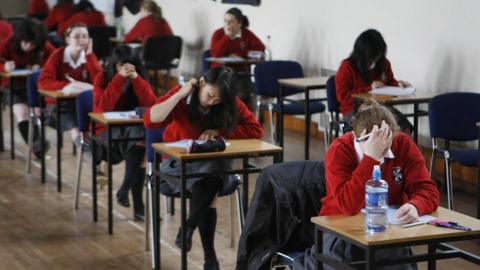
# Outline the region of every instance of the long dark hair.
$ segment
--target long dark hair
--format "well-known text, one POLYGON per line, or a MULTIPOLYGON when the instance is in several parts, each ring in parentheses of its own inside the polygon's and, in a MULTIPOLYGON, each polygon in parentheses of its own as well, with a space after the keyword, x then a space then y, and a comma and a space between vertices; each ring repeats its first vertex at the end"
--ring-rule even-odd
POLYGON ((200 87, 196 87, 191 94, 191 99, 188 108, 188 115, 191 122, 202 130, 223 128, 227 134, 233 130, 237 123, 236 90, 236 77, 234 73, 230 68, 224 67, 218 67, 207 70, 203 77, 206 83, 218 87, 221 101, 220 103, 209 107, 209 112, 206 114, 202 112, 199 97, 200 87))
POLYGON ((35 19, 31 18, 25 18, 21 22, 16 30, 15 30, 11 39, 11 43, 15 51, 19 55, 24 55, 25 53, 21 47, 21 41, 26 41, 35 44, 35 48, 30 52, 29 64, 38 64, 41 60, 45 44, 47 41, 48 36, 48 32, 46 26, 42 23, 35 19))
POLYGON ((349 58, 353 63, 359 72, 362 78, 365 82, 369 82, 372 79, 370 75, 371 73, 370 67, 378 56, 379 58, 376 62, 374 70, 375 74, 380 75, 384 73, 384 63, 386 60, 387 45, 382 36, 377 30, 373 29, 368 29, 360 34, 357 38, 355 42, 353 50, 349 58))
MULTIPOLYGON (((117 64, 124 65, 122 64, 128 63, 134 65, 139 77, 145 78, 146 73, 141 61, 134 49, 127 45, 120 45, 113 49, 111 56, 108 62, 107 66, 104 71, 104 80, 102 84, 102 88, 106 88, 107 85, 111 82, 113 78, 117 73, 117 64)), ((139 102, 134 90, 133 86, 130 80, 127 80, 122 89, 122 93, 125 97, 126 102, 124 108, 120 108, 123 110, 132 110, 136 108, 139 102)))
POLYGON ((245 16, 239 8, 233 7, 235 8, 230 8, 226 13, 233 15, 236 19, 236 20, 242 24, 242 28, 248 28, 249 24, 249 21, 247 16, 245 16))
POLYGON ((94 6, 90 1, 86 0, 80 0, 82 1, 78 2, 76 6, 75 5, 76 12, 89 12, 94 11, 96 10, 94 6))

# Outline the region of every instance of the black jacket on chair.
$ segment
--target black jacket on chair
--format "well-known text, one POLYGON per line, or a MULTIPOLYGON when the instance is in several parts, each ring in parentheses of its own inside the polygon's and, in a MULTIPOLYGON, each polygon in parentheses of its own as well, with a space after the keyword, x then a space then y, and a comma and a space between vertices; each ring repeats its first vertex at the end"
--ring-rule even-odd
POLYGON ((292 251, 302 251, 314 245, 314 226, 310 221, 310 217, 318 215, 321 207, 320 199, 326 195, 324 175, 324 162, 312 161, 296 161, 279 164, 275 164, 263 169, 256 182, 256 187, 240 238, 238 248, 236 269, 241 270, 245 269, 252 270, 262 269, 267 266, 270 259, 277 251, 287 252, 292 251))

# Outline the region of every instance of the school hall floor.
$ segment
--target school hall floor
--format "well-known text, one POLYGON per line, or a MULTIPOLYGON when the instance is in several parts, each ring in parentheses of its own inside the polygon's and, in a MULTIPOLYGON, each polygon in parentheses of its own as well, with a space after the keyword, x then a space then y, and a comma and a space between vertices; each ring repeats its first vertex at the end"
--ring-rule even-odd
MULTIPOLYGON (((62 154, 63 166, 63 191, 58 193, 56 187, 56 177, 55 148, 51 148, 48 154, 47 167, 47 183, 41 184, 39 163, 35 162, 30 175, 26 174, 25 147, 20 137, 16 135, 16 160, 10 160, 8 119, 4 113, 5 152, 0 152, 0 269, 150 269, 150 252, 145 252, 144 223, 132 221, 132 208, 124 208, 114 203, 114 235, 107 235, 107 187, 99 191, 99 219, 97 223, 92 221, 90 162, 86 160, 83 167, 82 185, 79 210, 73 210, 74 186, 76 157, 72 155, 72 147, 67 134, 63 135, 66 141, 62 154)), ((234 247, 230 247, 230 233, 229 198, 219 198, 217 232, 215 240, 216 251, 222 269, 234 269, 236 257, 236 244, 239 236, 237 222, 234 227, 235 242, 234 247)), ((162 199, 161 248, 161 269, 180 269, 180 251, 173 243, 179 227, 179 211, 173 216, 165 215, 164 202, 162 199)), ((303 133, 286 131, 285 161, 296 160, 303 158, 303 133)), ((192 250, 188 255, 189 269, 203 269, 203 254, 198 234, 195 231, 192 250)), ((455 197, 457 210, 473 216, 475 196, 457 191, 455 197)), ((437 265, 438 269, 479 269, 475 265, 458 259, 443 261, 437 265)), ((312 137, 311 150, 311 159, 323 159, 323 146, 321 140, 312 137)), ((466 241, 457 244, 475 254, 480 254, 480 241, 466 241)), ((123 165, 114 166, 114 193, 120 184, 123 174, 123 165)), ((47 128, 47 136, 54 147, 56 137, 52 129, 47 128)), ((263 167, 272 163, 271 158, 253 160, 263 167)), ((253 193, 257 175, 251 175, 250 180, 250 197, 253 193)), ((426 269, 426 264, 420 264, 420 269, 426 269)), ((269 141, 268 130, 264 138, 269 141)), ((444 197, 441 204, 445 206, 444 197)), ((175 203, 178 210, 179 201, 175 203)))

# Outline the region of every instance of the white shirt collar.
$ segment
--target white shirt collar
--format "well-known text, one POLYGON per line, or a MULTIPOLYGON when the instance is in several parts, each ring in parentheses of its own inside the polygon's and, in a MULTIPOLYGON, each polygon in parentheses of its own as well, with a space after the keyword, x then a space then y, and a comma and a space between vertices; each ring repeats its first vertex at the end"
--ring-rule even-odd
POLYGON ((64 63, 68 63, 73 69, 76 69, 87 62, 86 59, 85 51, 83 50, 81 51, 79 59, 78 58, 77 62, 74 61, 71 56, 71 46, 67 46, 64 51, 63 60, 64 63))
MULTIPOLYGON (((355 135, 353 141, 354 142, 354 146, 358 161, 360 161, 363 157, 363 152, 360 147, 360 145, 355 139, 355 135)), ((391 148, 390 147, 383 157, 380 158, 380 164, 383 164, 385 160, 385 158, 394 159, 392 158, 396 158, 391 150, 391 148)))
POLYGON ((241 30, 237 32, 237 34, 232 38, 234 39, 243 37, 242 36, 242 30, 240 29, 241 30))

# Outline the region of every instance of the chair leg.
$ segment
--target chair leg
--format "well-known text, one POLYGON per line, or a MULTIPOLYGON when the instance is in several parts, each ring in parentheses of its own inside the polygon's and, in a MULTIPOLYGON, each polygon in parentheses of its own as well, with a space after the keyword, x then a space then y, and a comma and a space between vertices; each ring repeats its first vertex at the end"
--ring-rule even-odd
POLYGON ((230 198, 229 202, 230 210, 230 214, 229 212, 230 218, 230 247, 233 248, 234 246, 234 240, 235 236, 234 229, 234 200, 235 200, 233 196, 229 196, 230 198))
POLYGON ((260 121, 261 105, 261 97, 257 95, 256 100, 257 98, 256 103, 256 117, 258 121, 260 121))
POLYGON ((170 201, 168 200, 169 198, 167 196, 163 196, 165 208, 165 216, 168 215, 170 207, 170 201))
POLYGON ((238 218, 237 216, 239 228, 239 233, 241 233, 244 223, 244 211, 242 201, 242 193, 240 187, 241 186, 238 186, 236 191, 237 197, 236 195, 237 203, 237 212, 238 218))
POLYGON ((146 173, 145 178, 147 184, 147 188, 145 190, 145 198, 146 202, 145 207, 146 207, 145 212, 145 251, 149 251, 151 246, 150 235, 151 235, 151 231, 150 231, 153 226, 151 223, 151 217, 153 216, 151 212, 151 189, 147 174, 146 173))
POLYGON ((74 142, 72 142, 72 153, 74 157, 77 153, 77 149, 74 142))
POLYGON ((330 142, 330 138, 328 137, 329 131, 329 125, 328 114, 326 110, 323 114, 322 112, 323 117, 324 135, 324 140, 325 154, 326 152, 330 142))
POLYGON ((432 139, 432 153, 430 165, 430 174, 433 175, 434 171, 435 162, 436 156, 436 152, 437 146, 436 139, 432 139))
POLYGON ((273 119, 273 106, 272 104, 268 104, 268 111, 269 115, 270 127, 271 140, 272 144, 276 144, 276 140, 275 139, 277 134, 273 119))
POLYGON ((28 127, 28 139, 27 146, 28 150, 27 151, 27 173, 30 174, 31 172, 31 161, 33 149, 33 137, 34 125, 34 121, 33 108, 29 108, 30 112, 29 122, 28 127))
POLYGON ((449 211, 454 209, 453 200, 453 185, 451 171, 450 161, 449 152, 445 151, 444 157, 445 165, 445 177, 447 188, 447 199, 448 207, 449 211))
POLYGON ((84 151, 82 145, 80 148, 79 146, 79 151, 77 159, 77 168, 76 177, 75 192, 74 205, 74 209, 78 209, 78 205, 80 189, 81 181, 81 174, 82 170, 83 156, 84 151))

